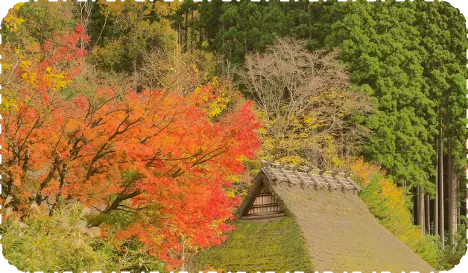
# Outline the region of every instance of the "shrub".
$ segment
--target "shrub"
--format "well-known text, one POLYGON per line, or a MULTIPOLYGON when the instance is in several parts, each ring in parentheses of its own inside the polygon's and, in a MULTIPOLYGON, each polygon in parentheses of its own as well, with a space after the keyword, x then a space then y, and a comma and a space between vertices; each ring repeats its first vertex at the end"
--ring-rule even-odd
MULTIPOLYGON (((466 235, 467 225, 467 221, 466 217, 461 217, 462 223, 458 226, 458 230, 455 237, 455 246, 449 246, 442 251, 439 259, 439 263, 441 268, 446 269, 451 269, 460 262, 461 258, 466 254, 467 250, 467 242, 466 235)), ((448 238, 448 236, 445 237, 448 238)))
POLYGON ((88 227, 84 217, 83 208, 79 205, 72 205, 59 210, 51 216, 42 213, 33 207, 25 218, 21 219, 17 217, 8 217, 1 226, 0 232, 2 236, 3 254, 8 261, 22 271, 41 271, 45 272, 66 271, 78 272, 87 271, 101 271, 106 272, 126 270, 158 270, 163 273, 164 265, 147 254, 138 251, 139 247, 136 242, 130 241, 122 243, 116 241, 109 237, 101 237, 99 228, 88 227))

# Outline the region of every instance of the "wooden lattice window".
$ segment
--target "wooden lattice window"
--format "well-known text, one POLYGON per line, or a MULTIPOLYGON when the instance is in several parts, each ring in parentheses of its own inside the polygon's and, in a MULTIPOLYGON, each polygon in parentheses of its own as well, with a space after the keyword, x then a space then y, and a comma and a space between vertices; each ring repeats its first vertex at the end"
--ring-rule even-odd
POLYGON ((283 212, 278 202, 278 200, 276 196, 275 196, 264 186, 257 197, 256 198, 253 203, 247 214, 248 215, 257 215, 277 213, 281 213, 283 212))

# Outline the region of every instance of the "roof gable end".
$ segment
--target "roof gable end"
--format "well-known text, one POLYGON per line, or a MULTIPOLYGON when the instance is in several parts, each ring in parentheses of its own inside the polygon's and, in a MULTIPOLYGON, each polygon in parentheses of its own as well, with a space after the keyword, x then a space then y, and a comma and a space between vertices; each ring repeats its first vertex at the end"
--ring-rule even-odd
POLYGON ((237 219, 252 219, 278 217, 284 215, 284 209, 274 189, 273 185, 286 183, 290 186, 299 186, 304 188, 313 187, 320 189, 352 191, 356 193, 361 190, 359 186, 350 179, 348 174, 322 170, 314 168, 298 168, 281 164, 264 162, 264 166, 259 173, 253 180, 253 185, 248 195, 245 199, 238 212, 237 219))

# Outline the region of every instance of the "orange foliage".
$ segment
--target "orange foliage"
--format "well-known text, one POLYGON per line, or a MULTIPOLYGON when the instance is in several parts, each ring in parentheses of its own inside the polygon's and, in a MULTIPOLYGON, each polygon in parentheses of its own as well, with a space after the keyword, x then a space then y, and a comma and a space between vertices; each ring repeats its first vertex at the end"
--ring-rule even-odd
POLYGON ((384 177, 384 173, 379 166, 366 162, 361 158, 356 161, 351 167, 353 174, 359 177, 359 181, 365 186, 368 186, 371 182, 373 178, 376 178, 381 187, 380 195, 380 199, 385 200, 386 207, 390 210, 396 212, 400 211, 403 212, 407 212, 407 208, 405 198, 405 194, 404 189, 397 186, 396 184, 384 177))
POLYGON ((358 177, 358 179, 362 184, 367 185, 369 184, 372 176, 378 174, 384 174, 380 167, 364 161, 363 158, 359 158, 350 164, 351 169, 353 174, 358 177))
POLYGON ((261 144, 255 132, 260 126, 252 110, 252 105, 248 102, 237 110, 223 115, 215 123, 210 119, 206 111, 211 101, 216 99, 214 87, 203 87, 192 95, 182 96, 159 90, 146 90, 140 93, 129 91, 123 94, 116 94, 111 88, 101 88, 92 96, 79 95, 69 101, 56 91, 57 79, 47 74, 60 75, 60 82, 70 82, 78 72, 84 53, 77 45, 80 40, 86 40, 80 27, 77 32, 56 43, 47 42, 44 47, 44 58, 38 63, 28 65, 22 72, 26 84, 16 99, 16 107, 8 109, 4 116, 4 131, 2 135, 5 163, 2 167, 4 190, 1 197, 11 196, 14 200, 7 205, 19 215, 24 214, 33 202, 41 206, 47 205, 49 210, 53 210, 63 202, 80 202, 89 207, 97 208, 106 214, 118 209, 139 214, 138 221, 126 229, 119 232, 118 238, 124 240, 133 236, 146 244, 149 253, 175 265, 180 264, 181 253, 188 248, 205 247, 221 243, 224 239, 223 233, 232 228, 223 221, 232 218, 233 208, 241 202, 238 198, 228 196, 224 190, 230 186, 229 178, 244 171, 241 159, 253 157, 261 144))

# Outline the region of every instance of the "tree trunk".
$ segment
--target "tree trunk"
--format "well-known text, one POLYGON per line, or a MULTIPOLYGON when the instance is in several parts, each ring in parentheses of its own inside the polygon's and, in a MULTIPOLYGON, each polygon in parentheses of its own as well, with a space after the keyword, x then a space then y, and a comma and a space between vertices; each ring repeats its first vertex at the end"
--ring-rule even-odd
POLYGON ((182 34, 181 25, 182 24, 178 23, 178 33, 177 31, 178 43, 179 47, 181 48, 183 47, 182 40, 182 34))
MULTIPOLYGON (((137 63, 138 53, 134 56, 133 57, 133 61, 132 61, 134 73, 133 72, 134 90, 136 91, 138 87, 138 80, 137 67, 137 63)), ((133 36, 132 39, 133 45, 136 46, 137 37, 138 29, 136 29, 132 36, 133 36)))
POLYGON ((193 49, 193 44, 195 39, 194 36, 195 38, 195 34, 194 31, 195 33, 194 18, 194 11, 195 7, 193 3, 192 5, 191 10, 191 33, 190 48, 193 49))
POLYGON ((431 234, 430 217, 430 202, 429 197, 427 194, 425 197, 425 220, 426 234, 430 235, 431 234))
POLYGON ((184 47, 182 48, 184 48, 184 52, 186 52, 188 48, 188 8, 185 12, 185 22, 184 39, 184 44, 183 42, 184 47))
POLYGON ((201 28, 200 28, 199 32, 199 36, 198 47, 201 48, 203 44, 203 32, 201 28))
POLYGON ((137 66, 137 62, 136 57, 133 61, 133 65, 134 73, 133 78, 134 76, 134 90, 137 91, 138 87, 138 77, 137 66))
MULTIPOLYGON (((439 166, 439 156, 438 151, 437 152, 436 157, 436 163, 435 182, 435 190, 434 209, 433 230, 433 234, 436 235, 439 233, 439 193, 438 195, 439 189, 439 170, 438 172, 439 166)), ((438 139, 436 142, 436 151, 437 149, 438 150, 438 139)))
POLYGON ((439 145, 439 231, 442 249, 446 248, 445 247, 445 243, 444 214, 444 164, 443 147, 444 149, 443 140, 443 136, 442 119, 440 122, 439 145))
POLYGON ((186 264, 185 249, 185 245, 183 242, 182 246, 182 250, 181 257, 182 264, 180 268, 181 271, 185 271, 186 269, 186 264))
POLYGON ((449 137, 447 142, 448 148, 447 168, 448 172, 448 190, 448 224, 449 238, 449 242, 450 246, 454 245, 455 236, 456 216, 455 205, 454 203, 456 194, 454 194, 454 181, 452 155, 452 147, 451 140, 449 137))
POLYGON ((455 184, 454 182, 455 188, 452 190, 454 190, 455 200, 454 199, 455 205, 455 219, 455 233, 459 232, 458 231, 458 225, 460 225, 460 213, 459 196, 458 192, 459 188, 459 182, 458 177, 455 172, 455 178, 454 176, 455 184))
MULTIPOLYGON (((468 186, 466 183, 465 185, 465 217, 467 217, 468 218, 468 186)), ((464 220, 467 222, 465 222, 467 229, 468 227, 468 219, 466 219, 464 220)))
POLYGON ((418 215, 419 209, 419 197, 418 192, 419 194, 418 187, 415 188, 412 188, 411 191, 413 201, 413 205, 411 208, 411 213, 413 217, 413 221, 414 225, 419 225, 419 219, 418 215))
POLYGON ((417 217, 417 223, 420 227, 422 234, 424 234, 425 226, 425 214, 424 197, 424 193, 422 189, 422 186, 417 186, 417 209, 416 207, 417 213, 416 211, 417 217))
MULTIPOLYGON (((456 176, 456 186, 455 191, 456 195, 457 213, 457 224, 456 231, 458 231, 458 225, 462 224, 461 223, 461 216, 462 210, 461 212, 461 207, 463 203, 462 201, 461 203, 460 197, 462 196, 459 192, 460 187, 458 179, 458 176, 456 176)), ((466 208, 466 203, 465 206, 466 208)))

